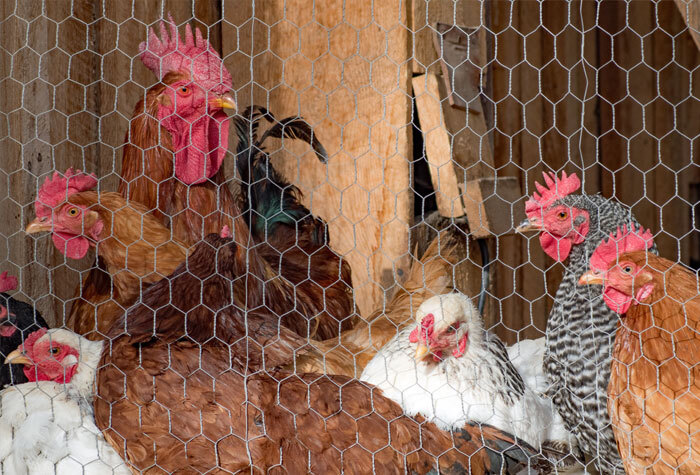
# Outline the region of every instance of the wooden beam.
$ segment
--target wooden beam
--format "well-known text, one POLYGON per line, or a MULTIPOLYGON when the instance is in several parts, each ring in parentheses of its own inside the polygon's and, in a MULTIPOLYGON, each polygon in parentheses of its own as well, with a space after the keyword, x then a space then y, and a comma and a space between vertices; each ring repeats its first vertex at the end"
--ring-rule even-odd
POLYGON ((444 217, 459 217, 465 214, 461 199, 458 181, 452 161, 452 141, 445 123, 445 118, 443 112, 443 102, 439 84, 440 79, 434 74, 430 73, 414 77, 412 81, 421 129, 423 133, 426 158, 429 165, 439 213, 444 217))
POLYGON ((697 47, 700 49, 700 0, 674 0, 693 39, 697 47))
POLYGON ((410 39, 406 26, 409 6, 399 0, 376 2, 361 0, 353 2, 331 1, 318 2, 312 7, 308 0, 274 0, 254 4, 232 0, 223 1, 223 46, 226 66, 232 74, 240 109, 252 104, 265 106, 278 117, 301 115, 311 123, 330 156, 328 165, 322 164, 301 144, 286 140, 273 155, 273 165, 304 191, 304 204, 329 223, 331 247, 347 258, 352 268, 356 299, 361 315, 368 315, 381 305, 385 291, 394 285, 396 271, 409 264, 408 233, 412 218, 413 198, 409 178, 409 169, 412 158, 411 126, 410 39))

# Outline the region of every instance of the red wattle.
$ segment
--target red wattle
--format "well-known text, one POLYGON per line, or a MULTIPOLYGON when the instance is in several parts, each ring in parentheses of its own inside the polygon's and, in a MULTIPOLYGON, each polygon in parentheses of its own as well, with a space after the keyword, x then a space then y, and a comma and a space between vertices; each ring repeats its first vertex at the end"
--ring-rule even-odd
POLYGON ((10 323, 5 323, 1 325, 0 326, 0 336, 5 337, 11 337, 18 330, 15 326, 10 323))
POLYGON ((72 235, 58 232, 54 232, 52 235, 52 239, 57 249, 66 256, 72 259, 80 259, 86 255, 90 245, 89 241, 85 237, 72 235))
POLYGON ((228 136, 229 122, 225 113, 217 112, 212 115, 205 116, 196 121, 185 133, 186 137, 173 138, 173 145, 175 149, 175 173, 178 179, 188 185, 199 184, 214 176, 219 171, 228 147, 228 136))
POLYGON ((611 287, 606 287, 603 293, 604 300, 610 309, 621 315, 626 313, 631 305, 632 301, 631 297, 611 287))
POLYGON ((557 238, 546 232, 542 232, 539 237, 541 245, 545 253, 555 260, 562 262, 567 258, 571 250, 572 244, 569 238, 557 238))
POLYGON ((459 340, 458 345, 453 351, 453 356, 458 357, 460 357, 464 355, 466 351, 466 346, 468 335, 469 334, 466 334, 459 340))

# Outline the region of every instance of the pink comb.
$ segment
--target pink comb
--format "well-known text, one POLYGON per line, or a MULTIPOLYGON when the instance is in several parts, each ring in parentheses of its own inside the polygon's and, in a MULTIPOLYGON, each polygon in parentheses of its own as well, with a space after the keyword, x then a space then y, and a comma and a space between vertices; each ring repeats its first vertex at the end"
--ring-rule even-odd
POLYGON ((224 225, 221 230, 220 235, 221 238, 231 238, 232 236, 230 229, 228 225, 224 225))
POLYGON ((653 236, 650 230, 645 230, 641 227, 635 232, 633 224, 630 231, 626 224, 622 229, 618 228, 616 232, 611 233, 609 237, 600 243, 591 257, 590 262, 591 269, 598 272, 606 271, 617 260, 618 256, 628 252, 648 250, 653 244, 653 236))
POLYGON ((15 276, 8 275, 7 271, 0 273, 0 292, 5 292, 17 289, 18 282, 15 276))
POLYGON ((233 88, 232 79, 230 74, 223 65, 221 58, 208 41, 204 39, 200 30, 196 28, 194 37, 190 24, 186 24, 185 41, 181 40, 178 34, 177 27, 169 13, 168 17, 169 33, 164 22, 160 22, 160 39, 150 27, 147 41, 140 43, 139 48, 142 62, 161 80, 169 72, 178 71, 190 74, 193 81, 206 90, 221 94, 228 92, 233 88))
POLYGON ((47 328, 42 328, 27 336, 23 343, 21 347, 24 353, 30 353, 35 343, 42 337, 47 334, 47 328))
POLYGON ((544 179, 547 186, 546 187, 537 182, 535 184, 537 191, 533 193, 531 198, 526 202, 525 209, 526 213, 530 218, 534 214, 539 214, 541 209, 545 209, 554 202, 576 191, 580 188, 580 181, 576 173, 568 176, 563 171, 561 178, 557 178, 556 174, 552 173, 543 172, 544 179))
POLYGON ((86 174, 81 171, 76 172, 70 167, 63 176, 58 172, 54 172, 53 176, 46 179, 40 188, 35 203, 35 209, 37 217, 43 217, 50 216, 53 208, 67 200, 68 197, 76 193, 93 189, 97 184, 97 177, 93 174, 86 174))

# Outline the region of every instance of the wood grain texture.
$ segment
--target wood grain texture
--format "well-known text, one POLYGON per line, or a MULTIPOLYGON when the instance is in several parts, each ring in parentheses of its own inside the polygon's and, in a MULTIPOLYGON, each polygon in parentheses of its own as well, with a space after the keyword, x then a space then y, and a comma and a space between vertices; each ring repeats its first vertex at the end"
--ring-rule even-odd
POLYGON ((688 31, 691 35, 697 47, 700 48, 700 1, 696 0, 674 0, 677 7, 684 21, 688 27, 688 31))
POLYGON ((395 268, 406 268, 408 252, 408 229, 413 209, 408 170, 411 157, 411 120, 409 34, 403 26, 406 22, 406 5, 396 0, 375 3, 371 8, 369 2, 317 2, 314 6, 303 0, 277 1, 252 6, 233 1, 224 1, 223 50, 226 64, 232 75, 240 109, 252 104, 265 106, 278 117, 301 114, 315 129, 331 157, 327 165, 320 164, 308 148, 287 141, 279 144, 279 150, 270 149, 275 167, 305 193, 304 203, 313 213, 328 221, 332 247, 351 262, 357 304, 362 315, 367 315, 377 307, 395 281, 395 268))
POLYGON ((459 217, 464 215, 464 209, 460 195, 460 189, 452 159, 452 143, 443 112, 443 107, 451 107, 444 104, 444 98, 439 87, 440 78, 436 74, 429 73, 424 75, 416 76, 412 79, 413 89, 419 118, 424 139, 426 158, 430 168, 431 178, 436 195, 438 210, 441 215, 447 217, 459 217))

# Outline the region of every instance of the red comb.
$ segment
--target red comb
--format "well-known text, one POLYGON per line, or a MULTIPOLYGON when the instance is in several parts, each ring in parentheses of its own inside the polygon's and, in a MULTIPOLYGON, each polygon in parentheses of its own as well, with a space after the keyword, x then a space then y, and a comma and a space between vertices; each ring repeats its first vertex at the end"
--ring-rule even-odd
POLYGON ((200 30, 196 28, 194 36, 190 24, 186 25, 185 37, 184 41, 180 39, 176 25, 169 13, 168 18, 169 34, 165 22, 160 21, 160 39, 156 34, 154 30, 150 27, 147 41, 140 43, 139 48, 142 62, 161 80, 168 72, 177 71, 189 73, 193 81, 206 90, 222 94, 231 90, 233 86, 231 76, 223 65, 221 58, 208 41, 204 39, 200 30))
POLYGON ((543 172, 546 187, 537 182, 535 184, 537 191, 533 192, 532 196, 526 203, 525 210, 528 217, 535 213, 539 214, 541 209, 545 209, 554 202, 576 191, 580 188, 580 181, 575 172, 567 177, 566 172, 562 172, 561 178, 557 178, 556 174, 552 173, 543 172))
POLYGON ((16 276, 8 275, 7 271, 0 273, 0 292, 5 292, 17 289, 18 282, 16 276))
POLYGON ((93 189, 97 184, 97 177, 93 174, 86 174, 81 171, 76 172, 70 167, 63 176, 58 172, 54 172, 53 176, 46 179, 38 192, 35 204, 36 216, 41 217, 50 216, 53 208, 62 203, 71 195, 84 191, 93 189))
POLYGON ((634 231, 634 226, 632 225, 630 230, 626 224, 622 229, 618 228, 616 232, 611 233, 609 237, 601 242, 596 249, 590 259, 590 267, 595 271, 601 272, 609 269, 612 264, 617 261, 618 256, 628 252, 647 250, 653 245, 653 236, 650 230, 644 230, 641 226, 639 230, 634 231))
POLYGON ((30 353, 32 349, 34 344, 42 337, 47 334, 47 328, 42 328, 28 335, 24 341, 21 347, 24 353, 30 353))

